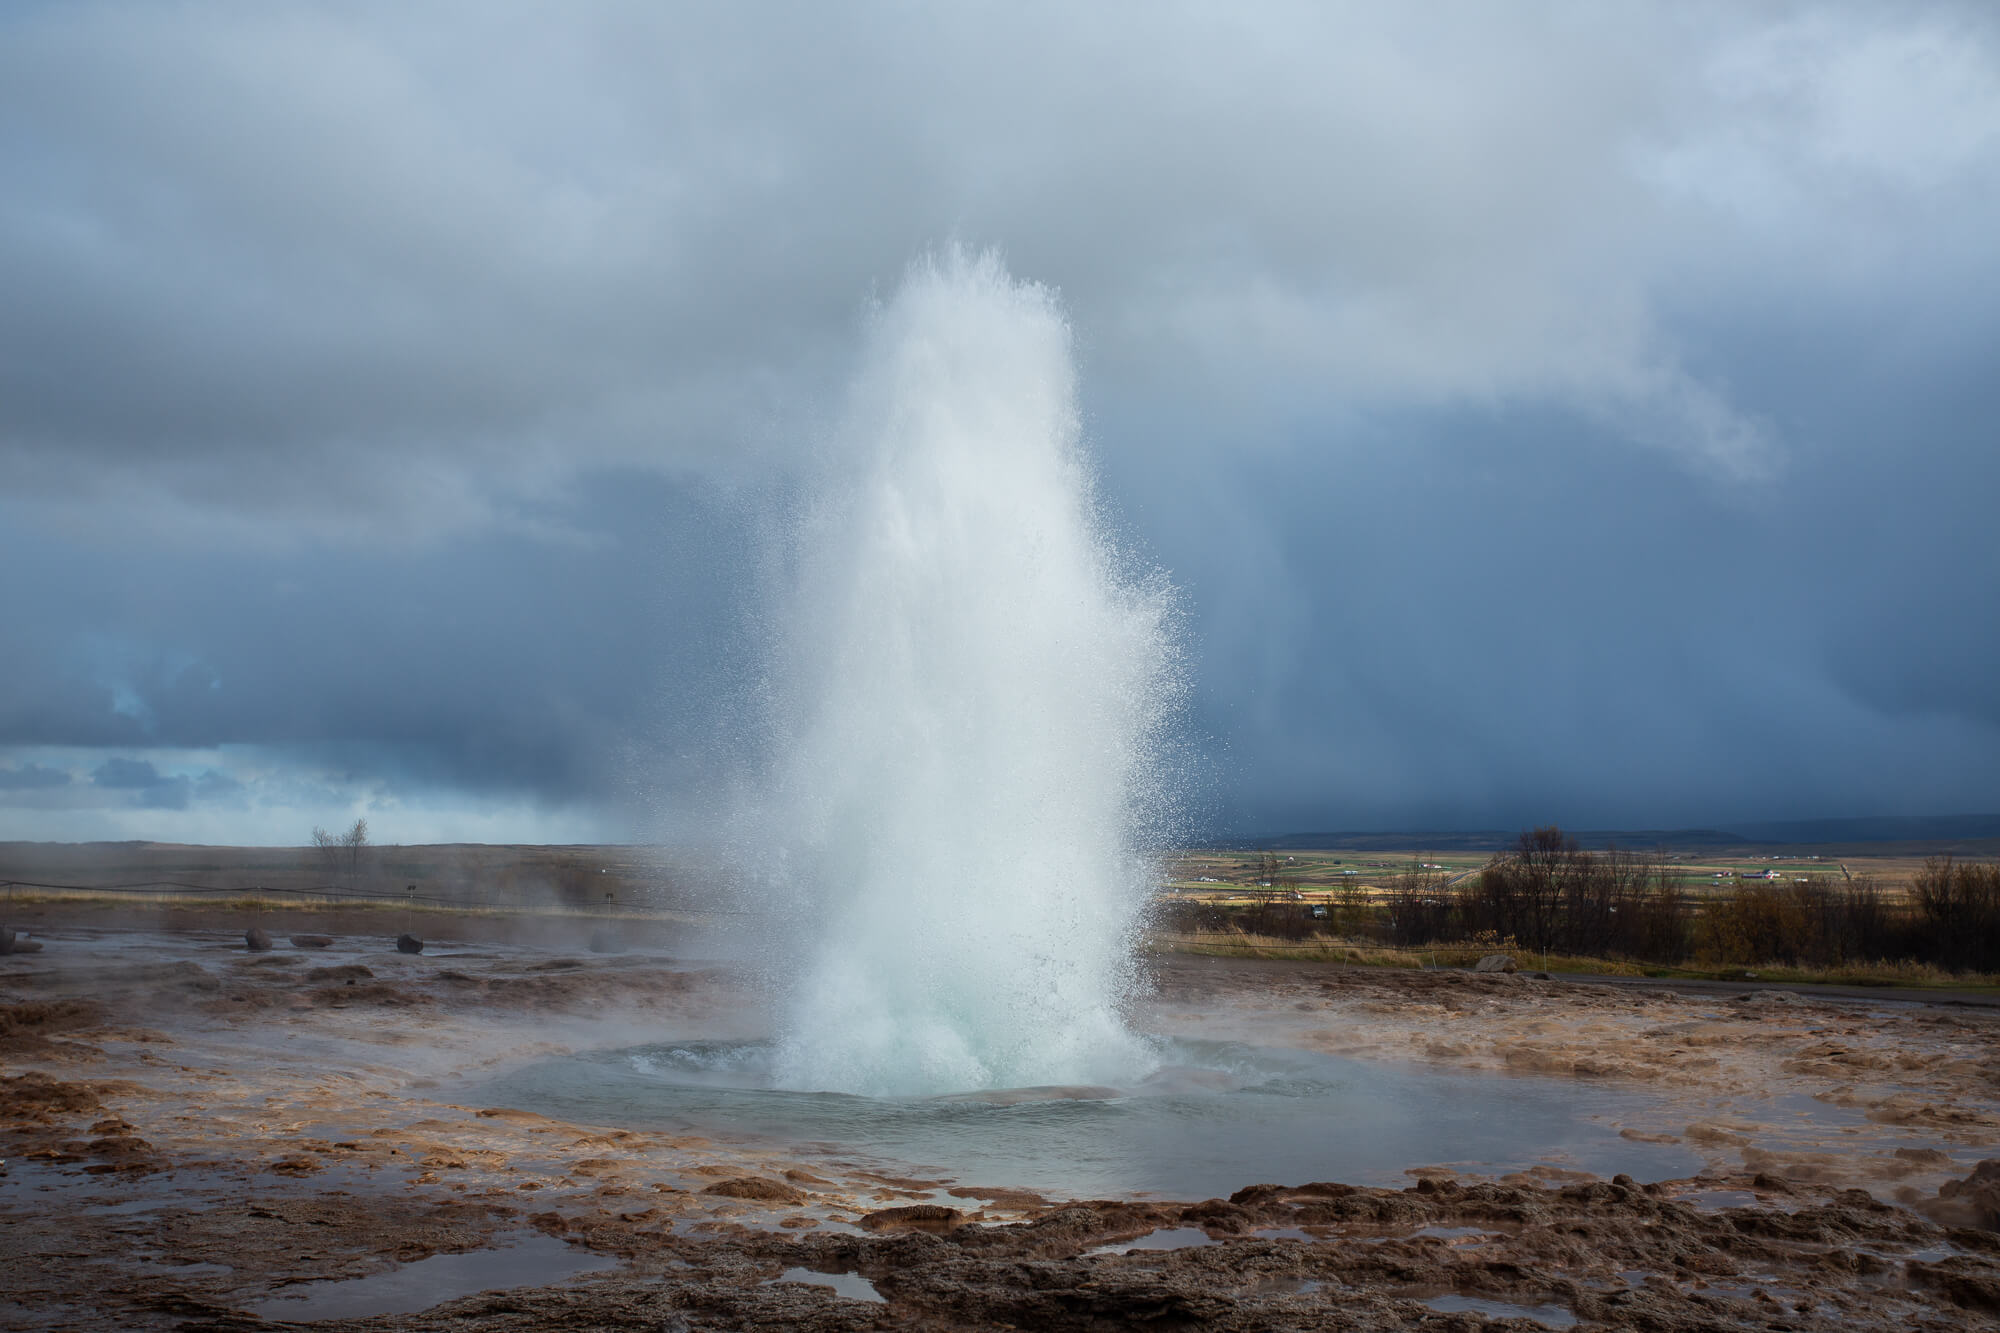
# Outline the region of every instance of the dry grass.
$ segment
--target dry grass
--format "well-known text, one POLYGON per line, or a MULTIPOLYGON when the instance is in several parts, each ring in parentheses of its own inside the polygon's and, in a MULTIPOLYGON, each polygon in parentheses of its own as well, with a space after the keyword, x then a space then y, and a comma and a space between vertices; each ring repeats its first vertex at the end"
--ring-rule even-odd
MULTIPOLYGON (((1922 989, 2000 990, 2000 975, 1979 973, 1955 973, 1932 965, 1904 960, 1894 961, 1884 960, 1866 964, 1846 964, 1817 969, 1804 967, 1773 965, 1752 967, 1758 979, 1777 982, 1922 989)), ((1739 975, 1739 969, 1711 975, 1728 976, 1739 975)))
POLYGON ((1646 969, 1629 962, 1555 955, 1531 955, 1519 950, 1477 945, 1448 945, 1424 949, 1398 949, 1365 942, 1325 937, 1296 941, 1238 931, 1219 932, 1153 932, 1147 941, 1155 952, 1174 952, 1210 956, 1313 960, 1360 966, 1430 969, 1471 967, 1480 957, 1497 952, 1510 954, 1522 969, 1610 975, 1646 976, 1646 969))
POLYGON ((1321 961, 1355 966, 1423 969, 1468 968, 1487 953, 1509 953, 1521 969, 1570 974, 1708 980, 1744 979, 1747 969, 1757 980, 1780 983, 1961 990, 2000 990, 2000 975, 1954 974, 1926 964, 1886 961, 1821 969, 1771 965, 1709 970, 1652 966, 1621 960, 1551 954, 1545 957, 1513 948, 1465 945, 1418 949, 1396 949, 1368 943, 1324 937, 1297 941, 1236 931, 1219 932, 1152 932, 1146 940, 1150 951, 1208 956, 1321 961))

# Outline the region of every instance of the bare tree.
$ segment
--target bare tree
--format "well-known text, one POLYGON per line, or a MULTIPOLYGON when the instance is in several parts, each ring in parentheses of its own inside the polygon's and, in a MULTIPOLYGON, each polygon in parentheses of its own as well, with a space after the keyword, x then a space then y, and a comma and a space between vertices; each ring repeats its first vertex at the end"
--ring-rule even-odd
POLYGON ((1453 936, 1453 900, 1448 887, 1449 873, 1426 863, 1421 853, 1414 857, 1403 873, 1388 880, 1385 886, 1385 918, 1390 942, 1397 947, 1412 948, 1445 941, 1453 936))
POLYGON ((1595 860, 1572 838, 1553 825, 1521 833, 1513 850, 1495 855, 1464 894, 1464 903, 1475 926, 1515 940, 1521 948, 1542 954, 1570 944, 1568 927, 1573 913, 1592 914, 1592 880, 1597 879, 1595 860))
POLYGON ((358 878, 360 872, 364 850, 368 844, 368 826, 365 818, 359 818, 343 833, 333 833, 316 825, 311 834, 316 855, 325 873, 332 879, 338 879, 344 874, 358 878))
POLYGON ((365 818, 357 818, 353 825, 341 837, 340 842, 345 850, 349 872, 357 878, 359 877, 363 851, 368 843, 368 826, 365 818))
POLYGON ((1280 876, 1280 863, 1275 851, 1265 850, 1258 856, 1256 872, 1258 886, 1268 889, 1277 889, 1280 876))
POLYGON ((316 855, 324 872, 331 878, 339 877, 343 859, 343 840, 341 836, 332 833, 322 827, 315 826, 311 835, 316 855))

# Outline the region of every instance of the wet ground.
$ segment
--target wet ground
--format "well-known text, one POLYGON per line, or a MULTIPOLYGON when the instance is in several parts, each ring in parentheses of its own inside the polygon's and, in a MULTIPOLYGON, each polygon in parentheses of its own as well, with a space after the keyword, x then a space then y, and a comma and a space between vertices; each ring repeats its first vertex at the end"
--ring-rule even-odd
POLYGON ((0 1326, 24 1328, 757 1328, 1323 1329, 1631 1326, 1653 1329, 1959 1328, 2000 1318, 2000 1164, 2000 1069, 2000 1012, 1760 991, 1727 996, 1489 976, 1187 958, 1162 960, 1136 1024, 1184 1044, 1236 1043, 1356 1065, 1503 1103, 1520 1087, 1572 1089, 1595 1134, 1658 1150, 1680 1175, 1605 1177, 1560 1144, 1512 1164, 1420 1149, 1397 1172, 1336 1181, 1278 1169, 1201 1197, 1061 1186, 1062 1172, 996 1178, 721 1118, 559 1114, 488 1095, 529 1072, 680 1038, 749 1043, 769 1029, 761 1004, 721 969, 666 950, 594 955, 554 932, 464 924, 417 956, 399 954, 378 918, 302 925, 334 937, 327 947, 292 947, 280 922, 270 953, 247 953, 240 932, 33 923, 43 951, 0 959, 0 1326))

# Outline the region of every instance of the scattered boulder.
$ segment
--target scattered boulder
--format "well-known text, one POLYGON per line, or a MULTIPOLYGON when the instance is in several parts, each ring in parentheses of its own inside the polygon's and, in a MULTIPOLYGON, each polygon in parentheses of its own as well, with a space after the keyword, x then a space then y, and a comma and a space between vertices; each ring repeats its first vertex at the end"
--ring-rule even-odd
POLYGON ((0 1119, 17 1123, 24 1121, 48 1123, 50 1116, 102 1111, 102 1104, 90 1088, 83 1084, 60 1082, 45 1074, 31 1071, 16 1077, 0 1077, 0 1119))
POLYGON ((295 934, 290 937, 290 942, 294 948, 327 948, 333 943, 332 936, 320 934, 295 934))
POLYGON ((911 1230, 935 1232, 949 1231, 961 1224, 964 1219, 960 1211, 950 1207, 933 1204, 921 1204, 887 1208, 868 1213, 859 1219, 859 1224, 863 1229, 872 1231, 893 1230, 911 1230))
POLYGON ((1517 971, 1517 965, 1511 955, 1501 954, 1489 954, 1479 959, 1473 970, 1479 973, 1513 973, 1517 971))
POLYGON ((423 941, 406 932, 398 936, 396 943, 396 947, 399 953, 411 955, 421 954, 424 947, 423 941))
POLYGON ((2000 1314, 2000 1281, 1984 1271, 1962 1261, 1947 1261, 1935 1264, 1912 1260, 1905 1265, 1906 1278, 1911 1285, 1935 1290, 1951 1302, 1966 1309, 2000 1314))
POLYGON ((254 952, 261 952, 270 950, 273 946, 272 937, 261 928, 253 927, 245 931, 245 943, 248 950, 254 952))
POLYGON ((0 1064, 9 1055, 29 1054, 50 1049, 50 1035, 96 1026, 103 1020, 104 1012, 96 1002, 80 999, 61 999, 50 1001, 0 1005, 0 1064))
POLYGON ((1919 1210, 1940 1224, 2000 1231, 2000 1158, 1989 1158, 1979 1162, 1968 1177, 1942 1184, 1935 1202, 1919 1205, 1919 1210))

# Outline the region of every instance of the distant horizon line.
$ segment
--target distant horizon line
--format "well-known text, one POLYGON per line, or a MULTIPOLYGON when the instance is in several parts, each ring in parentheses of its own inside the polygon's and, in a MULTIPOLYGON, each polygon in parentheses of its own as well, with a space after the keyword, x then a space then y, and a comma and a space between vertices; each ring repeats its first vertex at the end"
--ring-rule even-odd
MULTIPOLYGON (((1564 828, 1564 832, 1584 843, 1634 845, 1673 843, 1700 845, 1764 844, 1807 845, 1859 842, 1944 841, 2000 839, 2000 812, 1939 815, 1873 815, 1791 820, 1749 820, 1720 824, 1646 828, 1564 828)), ((1294 830, 1222 835, 1219 841, 1234 846, 1341 846, 1368 841, 1380 846, 1423 846, 1430 840, 1449 840, 1461 844, 1514 841, 1524 829, 1488 828, 1294 830)))
MULTIPOLYGON (((1652 846, 1671 844, 1708 846, 1768 844, 1805 845, 1865 842, 2000 840, 2000 812, 1939 815, 1874 815, 1795 820, 1736 821, 1732 826, 1706 825, 1664 828, 1564 828, 1564 832, 1586 845, 1652 846)), ((1217 831, 1186 844, 1186 848, 1293 848, 1362 846, 1443 849, 1447 841, 1463 848, 1507 845, 1526 828, 1485 827, 1318 830, 1217 831)), ((225 847, 314 850, 312 843, 202 843, 143 838, 118 839, 0 839, 0 846, 225 847)), ((616 839, 607 841, 547 843, 456 840, 411 843, 385 842, 370 844, 378 848, 411 847, 674 848, 688 843, 616 839)))

